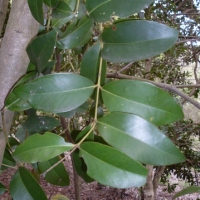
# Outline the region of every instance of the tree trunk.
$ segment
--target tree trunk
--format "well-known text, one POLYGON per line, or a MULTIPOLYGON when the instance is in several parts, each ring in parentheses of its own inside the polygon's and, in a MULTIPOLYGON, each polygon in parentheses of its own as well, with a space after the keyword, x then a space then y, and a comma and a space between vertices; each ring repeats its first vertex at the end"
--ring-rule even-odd
POLYGON ((8 6, 9 0, 0 0, 0 35, 2 32, 3 26, 5 21, 8 8, 8 6))
MULTIPOLYGON (((39 26, 39 25, 33 18, 28 7, 27 0, 13 0, 12 6, 9 18, 4 36, 2 42, 0 50, 0 86, 1 90, 0 101, 0 109, 4 108, 4 101, 7 95, 15 82, 26 72, 29 61, 28 57, 25 50, 28 44, 35 34, 36 36, 39 26)), ((4 116, 4 122, 6 130, 6 133, 3 133, 2 130, 3 123, 2 122, 2 117, 0 117, 0 166, 1 166, 3 156, 6 142, 5 134, 9 133, 10 128, 12 121, 13 113, 9 111, 5 111, 4 116)))

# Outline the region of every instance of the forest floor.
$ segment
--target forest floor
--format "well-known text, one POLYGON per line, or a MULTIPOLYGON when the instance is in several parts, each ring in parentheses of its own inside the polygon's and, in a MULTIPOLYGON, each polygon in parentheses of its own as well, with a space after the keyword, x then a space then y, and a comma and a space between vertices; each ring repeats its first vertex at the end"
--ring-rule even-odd
MULTIPOLYGON (((95 182, 88 184, 87 184, 81 179, 80 178, 81 192, 81 200, 140 200, 140 193, 138 189, 134 188, 122 190, 123 189, 117 189, 106 186, 103 186, 95 182)), ((74 188, 73 177, 73 173, 72 169, 71 162, 69 159, 65 164, 70 177, 70 184, 69 186, 61 187, 52 185, 48 183, 41 177, 40 179, 40 183, 46 194, 49 200, 51 199, 51 197, 58 193, 68 197, 69 199, 70 200, 75 200, 74 188)), ((183 183, 178 180, 177 178, 172 175, 170 181, 170 183, 182 183, 177 186, 176 187, 175 192, 171 193, 172 194, 168 193, 166 185, 159 185, 157 192, 157 200, 171 200, 174 194, 179 191, 184 187, 183 183)), ((9 187, 9 184, 12 176, 15 172, 15 170, 10 168, 4 171, 3 172, 0 176, 0 182, 3 184, 7 187, 9 187)), ((179 198, 176 199, 178 200, 196 200, 200 198, 200 194, 193 194, 191 195, 187 195, 183 197, 179 198)), ((0 195, 0 200, 12 200, 8 192, 7 192, 2 195, 0 195)), ((23 200, 27 200, 25 199, 20 199, 23 200)))

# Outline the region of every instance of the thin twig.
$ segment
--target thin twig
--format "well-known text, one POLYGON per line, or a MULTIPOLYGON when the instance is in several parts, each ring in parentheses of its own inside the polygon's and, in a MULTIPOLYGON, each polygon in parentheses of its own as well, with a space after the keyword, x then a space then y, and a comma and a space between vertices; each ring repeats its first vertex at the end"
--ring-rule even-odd
POLYGON ((126 70, 130 68, 134 62, 131 62, 125 66, 120 70, 119 69, 119 73, 121 73, 126 70))

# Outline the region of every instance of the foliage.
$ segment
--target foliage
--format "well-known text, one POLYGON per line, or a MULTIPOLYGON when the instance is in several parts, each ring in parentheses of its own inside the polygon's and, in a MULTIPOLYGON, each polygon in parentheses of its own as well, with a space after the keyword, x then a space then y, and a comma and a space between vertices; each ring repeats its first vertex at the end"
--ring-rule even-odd
MULTIPOLYGON (((96 181, 105 185, 120 188, 140 187, 146 183, 147 169, 142 165, 147 164, 159 166, 185 162, 185 157, 175 145, 177 141, 170 140, 171 135, 166 136, 157 126, 163 126, 183 119, 183 112, 178 102, 166 92, 151 84, 142 81, 106 79, 106 73, 112 70, 116 63, 122 67, 122 63, 135 62, 142 72, 143 76, 152 80, 158 78, 165 79, 162 70, 166 70, 164 63, 178 38, 178 31, 170 27, 176 27, 170 23, 166 25, 153 21, 150 15, 159 15, 157 7, 152 7, 152 1, 147 0, 137 1, 133 0, 119 1, 91 0, 84 1, 60 0, 28 1, 32 15, 43 27, 38 36, 31 41, 26 50, 31 62, 27 72, 12 89, 5 102, 5 109, 26 113, 27 117, 18 129, 15 135, 17 139, 13 147, 11 142, 5 153, 5 158, 2 166, 22 165, 26 163, 31 164, 36 172, 45 175, 45 179, 52 184, 59 185, 69 185, 68 175, 62 163, 66 155, 72 155, 73 161, 78 174, 87 182, 96 181), (159 55, 167 51, 166 55, 157 58, 153 61, 154 67, 147 72, 144 63, 140 66, 141 61, 159 55), (142 9, 146 9, 146 20, 141 20, 136 16, 142 9), (43 2, 49 8, 46 16, 43 12, 43 2), (58 118, 62 122, 58 126, 58 118), (149 9, 154 9, 150 14, 149 9)), ((12 179, 10 187, 12 197, 17 200, 21 195, 25 195, 27 199, 46 199, 44 192, 29 171, 24 167, 19 167, 12 179)), ((185 81, 185 73, 180 73, 178 65, 175 71, 171 70, 165 82, 173 83, 185 81), (173 80, 170 73, 182 80, 173 80)), ((177 57, 183 56, 177 52, 177 57)), ((170 66, 175 64, 170 62, 170 66)))

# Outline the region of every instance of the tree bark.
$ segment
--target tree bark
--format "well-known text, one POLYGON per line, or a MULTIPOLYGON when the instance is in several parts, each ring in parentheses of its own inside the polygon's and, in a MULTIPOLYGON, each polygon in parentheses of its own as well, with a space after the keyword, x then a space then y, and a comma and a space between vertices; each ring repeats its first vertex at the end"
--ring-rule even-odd
MULTIPOLYGON (((4 101, 7 95, 14 84, 22 75, 26 72, 29 61, 29 59, 25 51, 26 47, 32 38, 36 35, 38 31, 39 25, 33 18, 31 14, 26 0, 13 0, 12 6, 10 14, 1 46, 0 51, 0 86, 1 90, 0 101, 0 111, 4 106, 4 101)), ((0 117, 0 166, 1 166, 4 150, 6 145, 6 141, 5 134, 9 133, 10 128, 12 121, 13 113, 9 111, 4 111, 4 121, 6 133, 2 132, 3 123, 2 121, 2 117, 0 117)))
POLYGON ((6 15, 7 13, 9 0, 0 0, 0 33, 1 35, 2 31, 6 17, 6 15))

